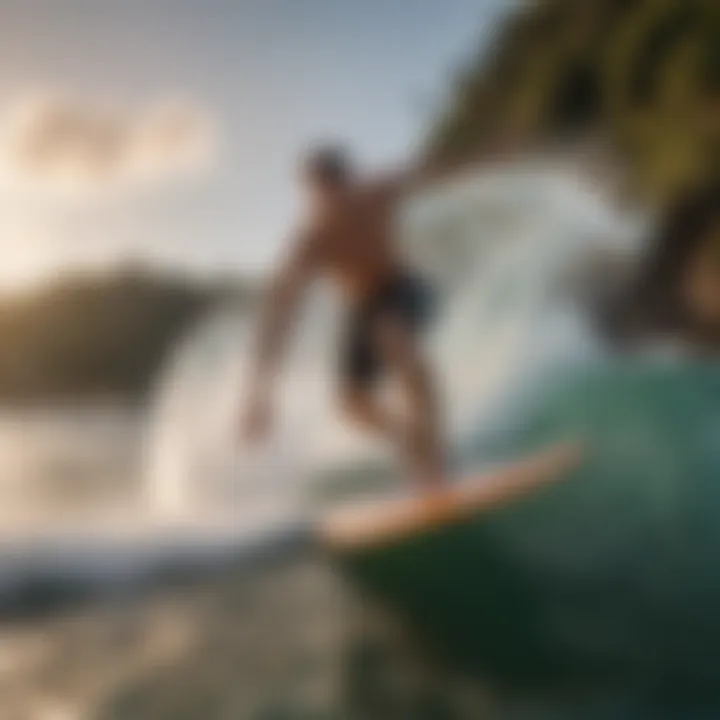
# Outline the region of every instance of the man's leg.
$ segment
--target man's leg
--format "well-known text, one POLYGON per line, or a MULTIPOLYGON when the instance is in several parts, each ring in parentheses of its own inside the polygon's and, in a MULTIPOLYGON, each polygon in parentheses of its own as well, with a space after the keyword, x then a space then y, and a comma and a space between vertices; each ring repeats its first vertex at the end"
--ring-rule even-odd
POLYGON ((427 461, 423 457, 432 446, 435 438, 424 428, 425 424, 417 412, 412 409, 404 415, 394 414, 386 408, 372 391, 359 388, 349 388, 342 392, 342 405, 344 413, 354 423, 388 441, 399 450, 407 464, 410 474, 415 478, 419 478, 424 485, 436 484, 435 478, 441 476, 442 472, 431 472, 429 468, 435 465, 433 460, 434 452, 427 461), (405 415, 413 416, 409 421, 405 415))
POLYGON ((405 395, 408 416, 405 432, 406 441, 404 449, 408 455, 412 470, 419 482, 428 487, 439 486, 445 479, 444 455, 442 446, 440 409, 433 376, 418 345, 415 332, 400 320, 389 317, 378 320, 376 328, 376 344, 385 365, 399 381, 405 395))
POLYGON ((405 444, 406 433, 405 424, 402 418, 391 412, 379 402, 376 387, 378 376, 381 370, 381 360, 375 347, 374 326, 371 314, 362 310, 351 316, 341 356, 341 376, 342 380, 341 401, 342 410, 354 423, 396 445, 405 444))
POLYGON ((344 413, 355 423, 393 443, 401 443, 405 434, 405 424, 401 419, 394 415, 380 403, 375 393, 371 389, 360 386, 347 386, 342 392, 341 402, 344 413))

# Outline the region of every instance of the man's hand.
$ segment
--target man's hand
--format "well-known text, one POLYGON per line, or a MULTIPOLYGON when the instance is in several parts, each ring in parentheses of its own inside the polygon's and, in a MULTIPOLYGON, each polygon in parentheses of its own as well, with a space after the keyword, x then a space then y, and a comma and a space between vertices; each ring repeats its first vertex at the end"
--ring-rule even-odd
POLYGON ((273 411, 272 404, 266 393, 254 393, 249 402, 244 416, 242 419, 242 435, 245 440, 250 443, 258 443, 266 440, 273 426, 273 411))
POLYGON ((288 257, 270 285, 269 294, 262 312, 259 330, 258 348, 253 374, 250 379, 250 395, 244 416, 241 421, 241 434, 247 442, 259 442, 265 440, 273 425, 272 387, 279 359, 283 352, 285 341, 302 293, 313 278, 316 267, 316 235, 304 232, 295 242, 288 257))

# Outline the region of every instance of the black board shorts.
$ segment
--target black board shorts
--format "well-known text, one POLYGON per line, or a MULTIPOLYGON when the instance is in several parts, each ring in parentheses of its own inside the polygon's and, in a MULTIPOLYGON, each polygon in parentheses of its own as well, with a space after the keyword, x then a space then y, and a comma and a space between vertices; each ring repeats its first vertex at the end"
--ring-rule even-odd
POLYGON ((398 273, 350 312, 347 322, 346 334, 341 349, 341 379, 345 385, 355 389, 367 389, 382 375, 385 367, 375 342, 375 329, 378 320, 390 318, 401 323, 413 333, 420 333, 429 324, 435 309, 435 295, 432 286, 423 278, 406 270, 398 273))

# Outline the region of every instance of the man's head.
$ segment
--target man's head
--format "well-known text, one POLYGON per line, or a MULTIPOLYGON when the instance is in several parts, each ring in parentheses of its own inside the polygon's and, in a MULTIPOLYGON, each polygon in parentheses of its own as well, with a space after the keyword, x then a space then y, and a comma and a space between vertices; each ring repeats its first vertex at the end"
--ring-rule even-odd
POLYGON ((328 145, 318 147, 310 151, 303 160, 301 172, 303 182, 313 194, 321 199, 334 197, 345 190, 352 181, 353 173, 352 163, 349 158, 348 154, 342 147, 328 145))

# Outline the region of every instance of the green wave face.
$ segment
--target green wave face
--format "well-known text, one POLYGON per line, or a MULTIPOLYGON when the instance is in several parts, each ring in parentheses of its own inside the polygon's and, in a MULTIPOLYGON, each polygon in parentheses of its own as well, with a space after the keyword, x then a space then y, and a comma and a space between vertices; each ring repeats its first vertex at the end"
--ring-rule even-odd
POLYGON ((625 361, 543 380, 540 388, 506 400, 492 423, 478 428, 462 451, 467 463, 515 457, 570 437, 585 441, 590 453, 585 465, 567 481, 539 491, 492 514, 395 545, 339 559, 355 580, 397 612, 435 652, 465 669, 508 680, 565 682, 577 678, 708 691, 720 694, 720 383, 720 369, 711 365, 625 361))

